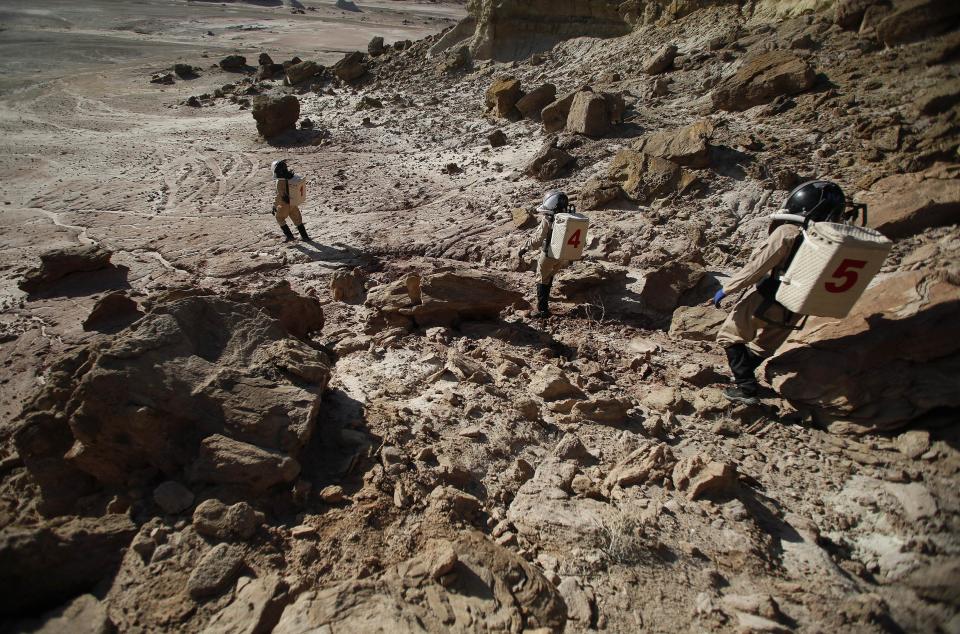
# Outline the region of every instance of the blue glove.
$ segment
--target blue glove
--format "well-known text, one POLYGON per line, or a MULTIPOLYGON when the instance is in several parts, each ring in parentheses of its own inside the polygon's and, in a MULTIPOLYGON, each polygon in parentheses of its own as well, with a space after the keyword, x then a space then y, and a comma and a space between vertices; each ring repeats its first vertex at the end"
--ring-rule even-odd
POLYGON ((713 298, 713 303, 715 307, 719 308, 721 302, 726 296, 725 292, 722 288, 716 292, 713 298))

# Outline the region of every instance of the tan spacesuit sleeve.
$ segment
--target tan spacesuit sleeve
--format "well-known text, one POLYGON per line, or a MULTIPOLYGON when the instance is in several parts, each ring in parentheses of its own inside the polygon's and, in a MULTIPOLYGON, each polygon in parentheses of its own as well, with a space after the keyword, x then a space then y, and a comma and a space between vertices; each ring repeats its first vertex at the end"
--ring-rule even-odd
POLYGON ((528 240, 525 248, 529 250, 540 248, 550 235, 550 223, 545 216, 542 216, 538 226, 528 240))
POLYGON ((730 295, 755 284, 787 258, 794 243, 800 232, 797 227, 790 225, 782 225, 773 231, 762 246, 755 251, 745 266, 739 271, 723 282, 723 289, 726 294, 730 295))

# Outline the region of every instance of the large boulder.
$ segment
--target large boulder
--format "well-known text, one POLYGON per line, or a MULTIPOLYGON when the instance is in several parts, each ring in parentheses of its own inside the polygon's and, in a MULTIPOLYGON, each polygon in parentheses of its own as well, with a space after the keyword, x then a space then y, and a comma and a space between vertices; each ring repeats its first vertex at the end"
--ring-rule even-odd
POLYGON ((94 271, 110 266, 111 252, 97 245, 91 244, 60 248, 50 250, 40 255, 40 264, 26 273, 18 285, 20 289, 29 292, 35 292, 73 273, 94 271))
MULTIPOLYGON (((896 273, 869 287, 846 319, 811 318, 805 329, 795 336, 766 366, 766 376, 771 385, 787 399, 815 409, 826 422, 843 421, 856 424, 860 430, 892 429, 903 425, 927 412, 960 407, 960 340, 955 332, 960 319, 960 287, 948 271, 931 269, 896 273)), ((946 265, 956 268, 956 261, 946 265)))
POLYGON ((678 50, 675 44, 666 44, 643 62, 643 68, 645 73, 649 75, 655 75, 663 73, 670 69, 672 66, 678 50))
POLYGON ((554 133, 563 130, 566 126, 568 116, 574 99, 579 91, 570 93, 565 96, 546 105, 541 111, 541 117, 545 132, 550 133, 554 133))
POLYGON ((681 297, 688 291, 696 287, 707 272, 701 264, 690 260, 680 259, 668 263, 646 274, 643 288, 640 292, 640 297, 646 306, 660 312, 671 312, 676 308, 681 297))
POLYGON ((681 339, 701 341, 714 341, 717 334, 727 315, 725 311, 709 306, 698 305, 677 308, 673 314, 669 331, 670 336, 676 339, 681 339))
POLYGON ((283 64, 270 63, 268 64, 262 64, 259 66, 255 76, 257 82, 276 78, 284 75, 285 71, 283 64))
POLYGON ((954 0, 909 0, 896 4, 894 10, 878 24, 876 30, 878 38, 885 44, 889 46, 921 40, 946 32, 960 25, 960 4, 954 0))
POLYGON ((250 291, 238 291, 228 294, 226 298, 233 301, 250 303, 264 310, 281 324, 291 335, 304 339, 309 333, 321 330, 324 324, 324 315, 322 305, 315 297, 302 295, 294 291, 288 280, 282 280, 264 288, 250 291))
POLYGON ((411 275, 384 286, 372 289, 368 294, 367 305, 373 308, 390 325, 416 325, 421 327, 440 326, 450 326, 465 320, 495 319, 507 306, 520 306, 523 302, 523 295, 509 288, 505 281, 491 273, 483 273, 467 270, 428 274, 424 276, 411 275))
POLYGON ((208 499, 197 505, 192 516, 192 523, 195 530, 202 535, 215 539, 226 540, 246 540, 252 537, 264 520, 263 514, 254 510, 248 503, 242 501, 229 506, 216 499, 208 499))
POLYGON ((587 91, 577 92, 572 102, 568 116, 566 126, 568 131, 594 137, 600 137, 606 134, 611 126, 610 115, 607 102, 602 95, 587 91))
POLYGON ((669 446, 665 443, 643 442, 641 446, 631 452, 614 466, 604 480, 602 489, 607 496, 617 486, 624 488, 649 483, 660 483, 670 478, 677 460, 669 446))
POLYGON ((256 97, 253 102, 252 115, 256 122, 257 130, 264 138, 269 139, 289 130, 294 129, 300 113, 300 103, 295 95, 286 95, 281 97, 262 95, 256 97))
POLYGON ((240 72, 246 70, 246 59, 243 55, 228 55, 219 62, 219 65, 223 70, 231 72, 240 72))
POLYGON ((523 95, 520 81, 512 77, 503 77, 495 80, 487 90, 485 96, 485 102, 486 112, 491 116, 516 120, 520 118, 520 113, 516 106, 523 95))
POLYGON ((333 73, 340 79, 346 82, 353 82, 362 77, 367 73, 367 66, 365 62, 365 56, 361 53, 357 51, 347 54, 333 66, 333 73))
POLYGON ((463 46, 449 51, 444 54, 443 59, 436 67, 437 72, 443 74, 452 74, 456 72, 466 70, 471 67, 471 59, 468 47, 463 46))
POLYGON ((575 160, 573 156, 557 146, 558 140, 554 137, 545 142, 541 148, 526 165, 524 171, 529 175, 541 181, 551 180, 560 176, 575 160))
POLYGON ((693 168, 703 168, 709 166, 710 142, 714 132, 714 123, 709 119, 703 119, 690 125, 677 129, 659 131, 649 135, 634 144, 636 150, 671 161, 677 164, 693 168))
POLYGON ((606 263, 587 261, 573 267, 569 267, 560 272, 555 279, 555 286, 559 294, 571 301, 594 301, 609 294, 621 295, 627 283, 628 273, 625 268, 606 263))
POLYGON ((960 165, 939 164, 923 172, 891 175, 877 181, 868 192, 861 194, 860 200, 868 205, 868 223, 892 239, 904 238, 921 232, 926 228, 960 223, 960 165))
POLYGON ((85 331, 115 332, 129 325, 143 316, 137 303, 124 293, 119 291, 110 293, 100 298, 84 321, 82 326, 85 331))
POLYGON ((299 84, 315 77, 324 71, 324 66, 308 60, 297 63, 285 68, 286 78, 289 84, 294 85, 299 84))
POLYGON ((662 198, 674 193, 684 193, 697 183, 696 176, 671 161, 627 148, 623 148, 614 158, 610 166, 608 175, 611 181, 619 184, 625 195, 631 200, 639 204, 646 204, 655 199, 662 198))
POLYGON ((0 615, 7 616, 29 614, 55 606, 78 594, 92 590, 102 580, 111 577, 137 530, 130 518, 120 513, 99 518, 75 517, 54 525, 47 524, 31 528, 6 526, 0 533, 0 583, 5 590, 0 595, 0 615))
POLYGON ((621 190, 618 184, 607 178, 592 178, 585 183, 581 189, 578 200, 580 210, 594 210, 601 209, 606 205, 617 199, 620 196, 621 190))
POLYGON ((622 94, 616 93, 594 92, 589 89, 584 89, 574 94, 570 107, 565 126, 568 131, 593 137, 600 137, 606 134, 617 123, 621 121, 625 108, 625 102, 622 94))
POLYGON ((206 552, 194 566, 187 582, 187 589, 190 596, 196 600, 214 596, 222 593, 231 585, 244 564, 240 550, 233 545, 222 543, 214 546, 206 552))
POLYGON ((602 520, 607 519, 608 504, 594 499, 574 497, 572 483, 578 471, 576 462, 547 457, 538 464, 533 477, 525 482, 518 490, 507 512, 507 519, 513 523, 519 534, 529 541, 543 544, 552 543, 554 548, 573 543, 577 540, 594 539, 602 529, 602 520))
POLYGON ((359 304, 363 302, 366 294, 365 285, 366 277, 362 269, 356 268, 352 270, 337 270, 332 273, 330 281, 330 290, 332 298, 336 301, 341 301, 350 304, 359 304))
MULTIPOLYGON (((249 464, 273 464, 281 482, 294 470, 289 464, 311 437, 330 372, 326 357, 310 346, 288 336, 283 326, 254 305, 201 295, 158 306, 131 328, 105 340, 97 341, 63 358, 50 371, 47 383, 24 409, 15 436, 18 453, 41 487, 44 498, 54 509, 69 508, 69 501, 94 481, 109 487, 126 487, 150 474, 161 474, 168 479, 222 482, 221 472, 239 473, 249 464)), ((260 474, 245 480, 256 490, 271 478, 260 474)))
POLYGON ((749 55, 743 62, 735 74, 722 80, 713 91, 712 96, 713 105, 717 109, 732 111, 742 111, 757 105, 768 103, 778 96, 796 94, 811 88, 815 82, 816 76, 812 67, 794 53, 782 50, 776 50, 749 55))
POLYGON ((374 56, 378 56, 383 54, 388 51, 382 36, 374 36, 368 44, 367 49, 369 55, 374 56))
POLYGON ((516 107, 522 117, 529 119, 538 120, 541 118, 541 111, 556 99, 556 87, 552 84, 548 83, 542 85, 525 95, 516 102, 516 107))

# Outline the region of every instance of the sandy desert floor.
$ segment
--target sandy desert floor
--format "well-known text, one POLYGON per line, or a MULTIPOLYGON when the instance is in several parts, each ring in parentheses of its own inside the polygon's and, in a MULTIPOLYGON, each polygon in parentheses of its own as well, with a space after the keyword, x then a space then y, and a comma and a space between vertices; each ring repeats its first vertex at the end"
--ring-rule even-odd
MULTIPOLYGON (((278 60, 298 56, 328 63, 350 50, 364 50, 371 37, 382 34, 388 44, 399 39, 416 39, 444 28, 463 15, 462 5, 382 2, 365 3, 363 13, 343 12, 315 2, 319 10, 294 16, 288 7, 262 7, 241 3, 119 2, 98 4, 7 2, 0 11, 0 48, 3 52, 2 129, 3 266, 6 272, 2 304, 9 310, 19 303, 15 282, 18 265, 53 244, 94 241, 118 249, 117 260, 129 268, 129 285, 144 290, 191 276, 229 277, 299 262, 305 270, 356 256, 336 243, 358 247, 363 239, 389 242, 391 236, 365 231, 372 219, 391 215, 407 197, 436 198, 451 188, 418 160, 402 178, 387 179, 377 165, 415 150, 406 130, 385 134, 359 127, 359 118, 342 120, 331 144, 323 149, 276 149, 257 139, 250 113, 231 104, 199 110, 179 105, 189 96, 212 91, 233 78, 221 69, 207 69, 227 54, 271 52, 278 60), (290 157, 300 173, 310 173, 315 195, 303 212, 320 246, 281 248, 269 209, 272 202, 269 163, 279 157, 290 157), (205 69, 200 78, 163 88, 149 83, 151 74, 181 61, 205 69)), ((56 347, 70 328, 60 299, 29 317, 49 316, 47 339, 56 347)), ((4 389, 3 414, 8 419, 20 394, 17 389, 4 389)), ((31 371, 25 367, 4 381, 29 385, 31 371)), ((6 311, 4 328, 16 330, 16 311, 6 311)), ((84 310, 79 298, 68 303, 84 310)))

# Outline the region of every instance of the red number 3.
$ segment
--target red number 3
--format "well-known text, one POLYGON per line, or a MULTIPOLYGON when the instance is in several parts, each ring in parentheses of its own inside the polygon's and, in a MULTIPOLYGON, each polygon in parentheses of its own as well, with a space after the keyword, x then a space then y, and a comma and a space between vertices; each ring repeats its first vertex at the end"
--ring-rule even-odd
POLYGON ((861 269, 868 263, 865 261, 850 259, 844 259, 832 275, 833 279, 844 279, 842 283, 838 284, 834 282, 827 282, 824 287, 828 292, 835 293, 841 293, 846 291, 853 287, 858 281, 858 273, 854 269, 861 269))
POLYGON ((567 243, 575 248, 579 248, 580 242, 581 231, 579 228, 575 233, 571 235, 567 243))

